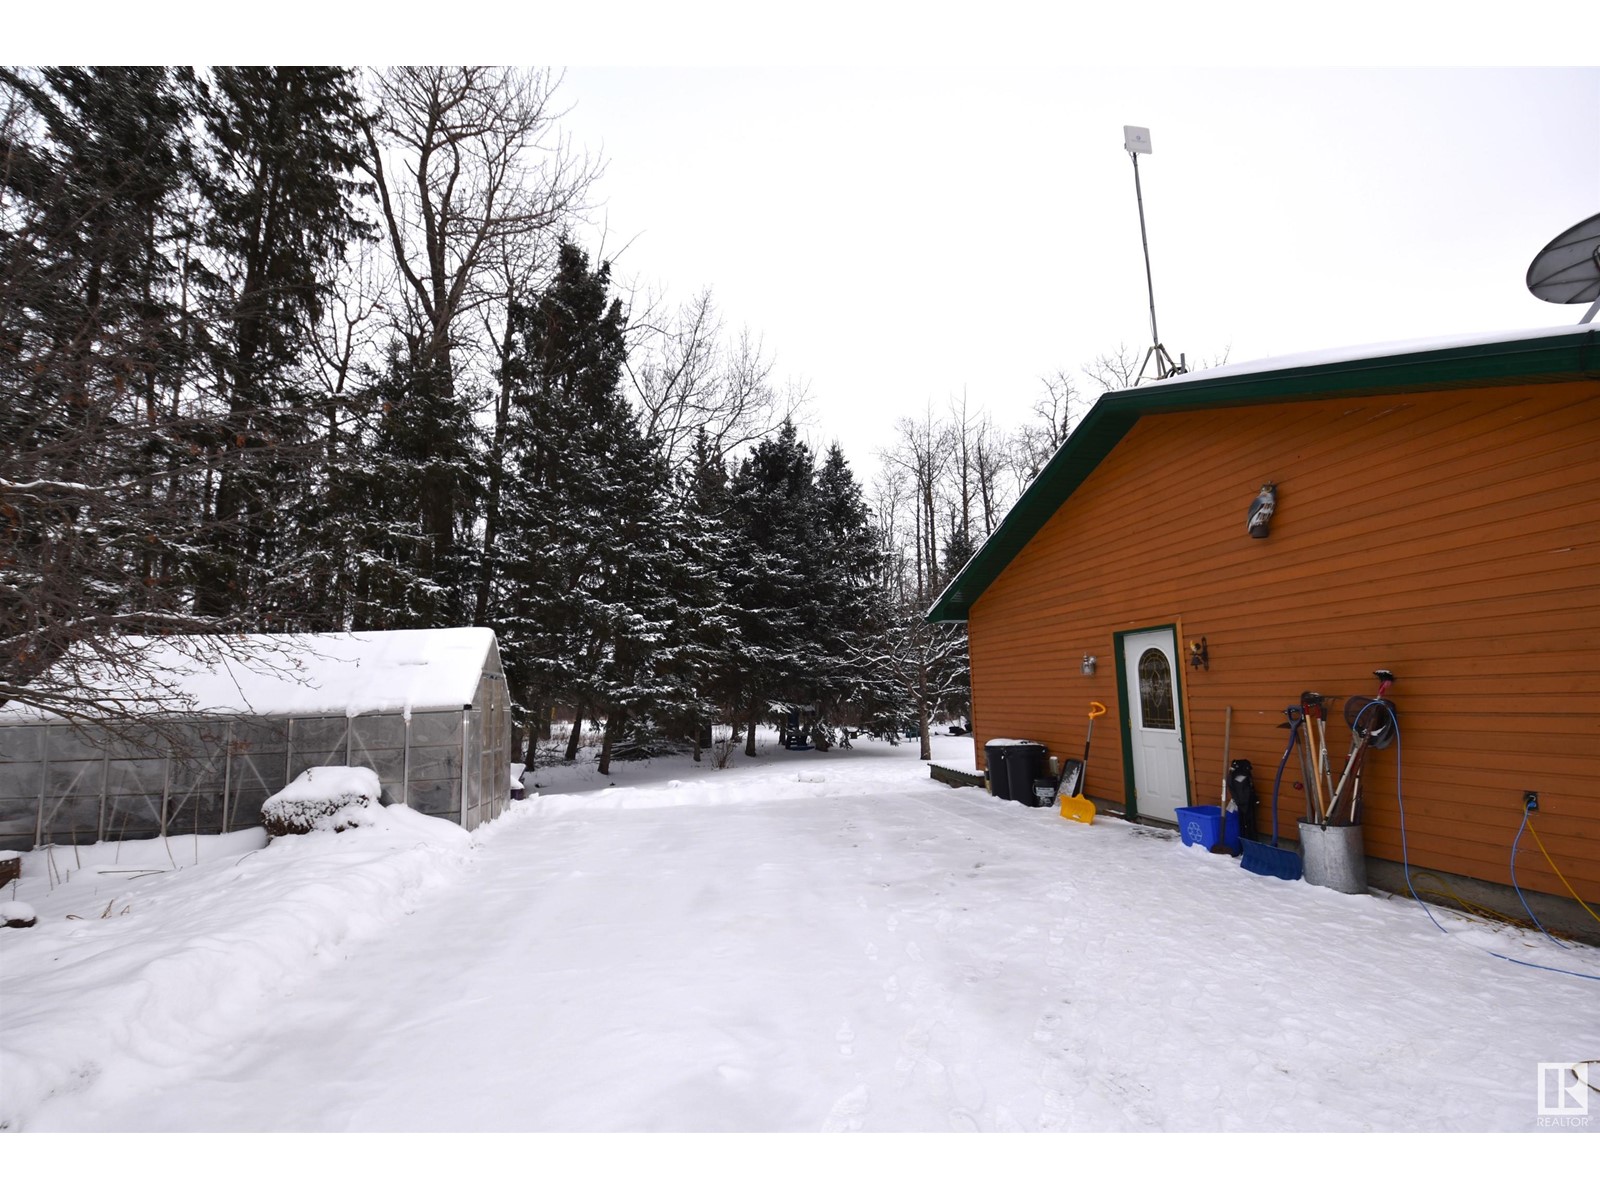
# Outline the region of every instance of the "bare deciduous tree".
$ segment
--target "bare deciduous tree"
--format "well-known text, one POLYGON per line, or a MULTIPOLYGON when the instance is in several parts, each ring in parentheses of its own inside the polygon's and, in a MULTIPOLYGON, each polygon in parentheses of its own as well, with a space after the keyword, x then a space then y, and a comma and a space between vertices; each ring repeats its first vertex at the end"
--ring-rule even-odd
POLYGON ((578 214, 600 168, 558 134, 555 92, 561 80, 547 71, 486 67, 396 67, 374 77, 376 109, 364 123, 371 174, 405 298, 404 332, 417 365, 438 368, 451 381, 450 356, 459 318, 495 295, 483 278, 483 267, 503 245, 542 238, 578 214))
POLYGON ((964 388, 959 401, 952 398, 949 407, 949 423, 947 437, 950 452, 946 472, 953 489, 950 523, 953 535, 958 532, 963 544, 970 542, 972 510, 977 490, 973 476, 973 468, 976 455, 975 441, 979 420, 970 410, 967 395, 964 388))
POLYGON ((938 587, 938 546, 937 542, 938 490, 949 445, 949 432, 934 419, 930 405, 920 419, 900 418, 895 426, 900 441, 883 454, 884 460, 906 473, 912 498, 913 560, 917 601, 931 600, 938 587))
POLYGON ((989 415, 984 413, 976 430, 972 460, 982 517, 984 539, 992 534, 1009 507, 1011 498, 1005 492, 1004 477, 1010 456, 1004 441, 994 428, 989 415))
POLYGON ((1137 385, 1142 362, 1141 355, 1131 349, 1124 343, 1120 343, 1115 350, 1099 354, 1093 360, 1082 365, 1082 372, 1094 386, 1096 395, 1107 392, 1126 390, 1137 385))
POLYGON ((1024 488, 1041 470, 1068 436, 1086 409, 1079 386, 1065 369, 1060 368, 1041 378, 1044 393, 1036 399, 1032 408, 1034 419, 1023 424, 1018 430, 1013 442, 1013 464, 1019 488, 1024 488))
MULTIPOLYGON (((374 108, 362 122, 371 174, 385 232, 400 281, 398 311, 391 315, 409 354, 401 365, 408 394, 440 431, 460 429, 466 420, 459 402, 478 398, 457 390, 458 371, 471 359, 492 379, 502 339, 478 337, 481 327, 465 318, 509 301, 504 276, 520 276, 519 263, 539 257, 538 249, 580 213, 600 167, 574 150, 559 132, 555 92, 561 79, 545 70, 470 67, 395 67, 373 76, 374 108)), ((421 535, 414 565, 435 596, 433 618, 467 619, 484 609, 491 582, 469 583, 471 491, 484 483, 472 473, 429 466, 423 470, 419 510, 421 535)))
POLYGON ((710 289, 705 289, 664 319, 655 316, 656 302, 636 303, 630 317, 629 376, 646 435, 660 441, 674 465, 686 463, 697 435, 702 431, 714 456, 721 460, 776 433, 787 422, 797 423, 808 399, 804 387, 792 383, 781 386, 774 381, 774 362, 759 337, 746 328, 728 337, 710 289))
POLYGON ((382 351, 379 318, 385 297, 393 291, 392 270, 371 242, 362 241, 340 266, 327 302, 315 322, 308 328, 306 340, 310 355, 309 371, 314 382, 314 391, 322 397, 329 457, 337 456, 344 407, 342 403, 361 368, 377 361, 382 351))
POLYGON ((898 442, 880 455, 884 470, 876 488, 882 505, 877 515, 886 540, 898 538, 900 544, 889 554, 903 565, 904 580, 898 590, 902 601, 886 651, 897 679, 910 692, 923 759, 931 758, 930 723, 944 693, 942 683, 953 655, 964 661, 964 636, 952 641, 948 628, 928 626, 922 617, 946 580, 939 551, 939 515, 942 507, 955 514, 961 510, 947 489, 953 478, 948 466, 956 441, 951 428, 935 418, 929 405, 920 418, 901 418, 897 423, 898 442), (912 537, 909 554, 902 545, 907 532, 912 537))
POLYGON ((996 430, 988 411, 972 409, 965 391, 959 399, 951 399, 944 436, 947 452, 942 480, 950 487, 945 501, 946 523, 951 535, 947 547, 947 559, 953 546, 962 562, 953 565, 957 569, 997 526, 1010 502, 1004 476, 1013 454, 996 430))

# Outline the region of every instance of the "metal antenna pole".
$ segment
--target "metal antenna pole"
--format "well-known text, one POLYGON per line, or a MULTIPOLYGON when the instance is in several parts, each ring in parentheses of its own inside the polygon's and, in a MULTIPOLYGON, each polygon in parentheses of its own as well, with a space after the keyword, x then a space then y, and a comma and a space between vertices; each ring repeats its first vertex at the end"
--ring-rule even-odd
POLYGON ((1142 191, 1138 169, 1138 153, 1130 152, 1134 171, 1141 232, 1141 236, 1146 272, 1153 348, 1160 347, 1153 293, 1153 283, 1151 270, 1145 217, 1142 202, 1142 191))
MULTIPOLYGON (((1142 188, 1138 168, 1138 150, 1134 148, 1135 142, 1128 146, 1133 165, 1147 283, 1152 337, 1152 344, 1143 361, 1135 385, 1143 381, 1146 370, 1154 357, 1156 369, 1156 379, 1161 380, 1183 372, 1184 367, 1174 364, 1161 342, 1159 337, 1153 291, 1153 282, 1148 245, 1147 229, 1142 200, 1142 188)), ((1149 148, 1148 131, 1141 129, 1131 131, 1125 126, 1125 133, 1136 134, 1141 138, 1145 151, 1149 148)))

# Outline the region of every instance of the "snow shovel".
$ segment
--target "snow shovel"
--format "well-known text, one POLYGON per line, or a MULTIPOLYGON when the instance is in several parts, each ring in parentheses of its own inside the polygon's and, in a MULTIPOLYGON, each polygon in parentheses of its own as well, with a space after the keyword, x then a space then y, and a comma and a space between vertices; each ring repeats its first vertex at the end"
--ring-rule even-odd
POLYGON ((1289 741, 1274 779, 1273 792, 1273 827, 1271 844, 1246 838, 1242 840, 1241 867, 1259 875, 1275 877, 1290 881, 1302 878, 1303 864, 1299 853, 1279 846, 1278 823, 1279 794, 1285 767, 1295 749, 1302 720, 1299 709, 1292 707, 1285 711, 1288 717, 1289 741))
POLYGON ((1091 825, 1095 814, 1095 805, 1083 795, 1083 787, 1089 755, 1094 719, 1106 713, 1106 707, 1098 702, 1092 702, 1089 711, 1084 755, 1082 760, 1070 760, 1064 764, 1058 788, 1060 814, 1063 818, 1091 825))

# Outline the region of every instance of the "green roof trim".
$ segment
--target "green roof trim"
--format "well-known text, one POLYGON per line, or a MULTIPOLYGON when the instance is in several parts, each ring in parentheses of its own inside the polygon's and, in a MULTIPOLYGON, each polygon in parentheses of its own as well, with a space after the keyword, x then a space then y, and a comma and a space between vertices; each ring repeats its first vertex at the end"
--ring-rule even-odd
POLYGON ((933 623, 966 621, 976 600, 1143 416, 1273 403, 1600 378, 1600 327, 1580 326, 1566 332, 1407 351, 1378 351, 1365 357, 1238 370, 1230 368, 1103 395, 1024 492, 999 526, 946 588, 924 618, 933 623))

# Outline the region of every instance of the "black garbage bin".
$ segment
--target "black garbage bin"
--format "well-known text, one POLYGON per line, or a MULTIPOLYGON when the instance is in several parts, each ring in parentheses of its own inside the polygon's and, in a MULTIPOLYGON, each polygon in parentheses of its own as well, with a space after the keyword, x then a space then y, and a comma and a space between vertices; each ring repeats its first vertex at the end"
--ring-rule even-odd
POLYGON ((1007 768, 1007 752, 1017 744, 1011 739, 1000 739, 985 743, 985 756, 990 789, 993 795, 1001 799, 1012 799, 1007 768))
POLYGON ((1039 806, 1039 800, 1034 789, 1034 780, 1046 777, 1048 769, 1047 746, 1034 742, 1024 742, 1012 745, 1005 757, 1009 786, 1010 798, 1030 806, 1039 806))

